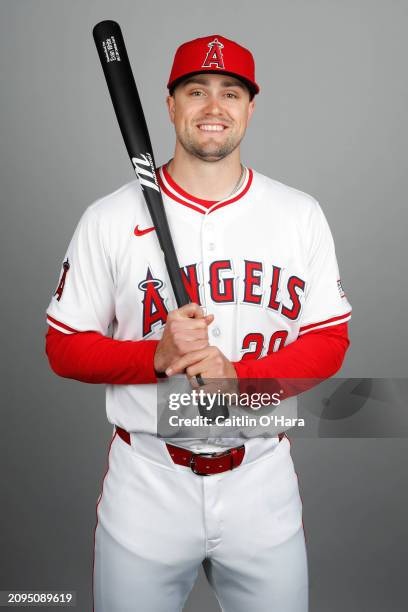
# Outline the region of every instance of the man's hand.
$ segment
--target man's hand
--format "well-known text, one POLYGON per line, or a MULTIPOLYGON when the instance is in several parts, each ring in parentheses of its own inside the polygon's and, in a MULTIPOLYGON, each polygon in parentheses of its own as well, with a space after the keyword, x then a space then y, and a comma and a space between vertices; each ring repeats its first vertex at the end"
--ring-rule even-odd
POLYGON ((189 378, 192 378, 199 374, 205 379, 236 379, 237 375, 233 365, 217 347, 213 346, 208 346, 202 349, 190 352, 173 361, 170 366, 165 370, 168 376, 179 374, 185 371, 189 378))
POLYGON ((209 343, 208 336, 208 327, 214 319, 214 315, 209 315, 205 316, 202 308, 193 302, 169 313, 164 329, 163 335, 157 347, 154 359, 154 370, 161 373, 168 369, 171 364, 175 362, 184 355, 199 351, 207 347, 209 343))
POLYGON ((207 346, 206 348, 189 353, 179 358, 172 363, 170 367, 166 369, 166 374, 170 376, 182 373, 185 371, 193 388, 202 389, 208 394, 225 393, 233 393, 239 395, 239 386, 237 374, 233 365, 217 347, 213 346, 207 346), (195 376, 199 373, 203 379, 205 384, 201 387, 198 385, 195 376))

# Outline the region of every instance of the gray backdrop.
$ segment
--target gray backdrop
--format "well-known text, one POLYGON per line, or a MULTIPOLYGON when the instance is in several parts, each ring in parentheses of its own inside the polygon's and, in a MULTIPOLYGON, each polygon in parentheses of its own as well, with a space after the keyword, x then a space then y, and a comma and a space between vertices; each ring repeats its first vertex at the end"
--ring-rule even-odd
MULTIPOLYGON (((1 0, 0 7, 1 38, 1 231, 2 325, 1 490, 0 589, 76 589, 79 610, 89 610, 95 505, 105 467, 107 444, 111 431, 104 413, 104 388, 58 378, 50 371, 44 354, 45 310, 57 282, 62 257, 81 213, 92 201, 134 178, 116 122, 91 34, 94 23, 110 17, 121 24, 141 94, 158 163, 171 156, 174 137, 164 106, 165 88, 174 50, 181 41, 218 32, 252 48, 257 62, 257 79, 262 89, 243 150, 243 161, 261 172, 311 194, 320 201, 332 229, 345 290, 353 306, 350 349, 341 376, 402 377, 407 375, 406 278, 406 224, 407 50, 408 4, 401 0, 273 0, 269 2, 232 0, 196 2, 159 0, 151 4, 134 0, 1 0)), ((310 565, 311 611, 406 610, 407 524, 407 441, 403 439, 294 440, 292 452, 300 482, 310 565)), ((219 610, 202 574, 185 609, 196 612, 219 610)))

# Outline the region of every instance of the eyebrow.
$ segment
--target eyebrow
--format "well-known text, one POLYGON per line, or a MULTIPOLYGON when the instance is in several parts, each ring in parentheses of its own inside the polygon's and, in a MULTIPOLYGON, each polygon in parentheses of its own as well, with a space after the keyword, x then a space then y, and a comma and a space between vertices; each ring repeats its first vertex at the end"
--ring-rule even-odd
MULTIPOLYGON (((191 76, 193 77, 187 78, 184 82, 183 80, 182 86, 186 87, 187 85, 194 84, 204 85, 204 86, 209 84, 209 79, 205 77, 195 76, 191 76)), ((237 79, 232 80, 227 78, 222 81, 221 84, 222 87, 238 87, 244 90, 247 89, 243 82, 242 82, 237 79)))

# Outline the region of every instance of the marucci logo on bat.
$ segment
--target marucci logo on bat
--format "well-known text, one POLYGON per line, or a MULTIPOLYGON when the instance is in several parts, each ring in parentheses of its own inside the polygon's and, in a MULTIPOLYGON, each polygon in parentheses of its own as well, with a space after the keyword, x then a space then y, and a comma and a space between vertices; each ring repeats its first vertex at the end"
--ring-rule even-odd
POLYGON ((135 172, 140 182, 142 188, 146 186, 159 192, 160 190, 157 179, 153 162, 151 155, 147 152, 146 154, 141 154, 140 153, 141 157, 132 157, 132 161, 134 166, 135 172))

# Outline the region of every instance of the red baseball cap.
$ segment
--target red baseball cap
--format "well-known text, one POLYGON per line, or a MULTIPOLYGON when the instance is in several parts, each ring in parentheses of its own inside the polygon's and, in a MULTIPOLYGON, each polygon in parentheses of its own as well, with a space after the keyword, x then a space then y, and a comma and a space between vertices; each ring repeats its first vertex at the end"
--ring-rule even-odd
POLYGON ((250 91, 251 97, 261 91, 255 80, 255 65, 252 52, 233 41, 219 35, 212 35, 188 41, 177 48, 169 80, 167 86, 170 92, 174 89, 181 80, 190 75, 207 72, 225 74, 233 76, 244 82, 250 91))

